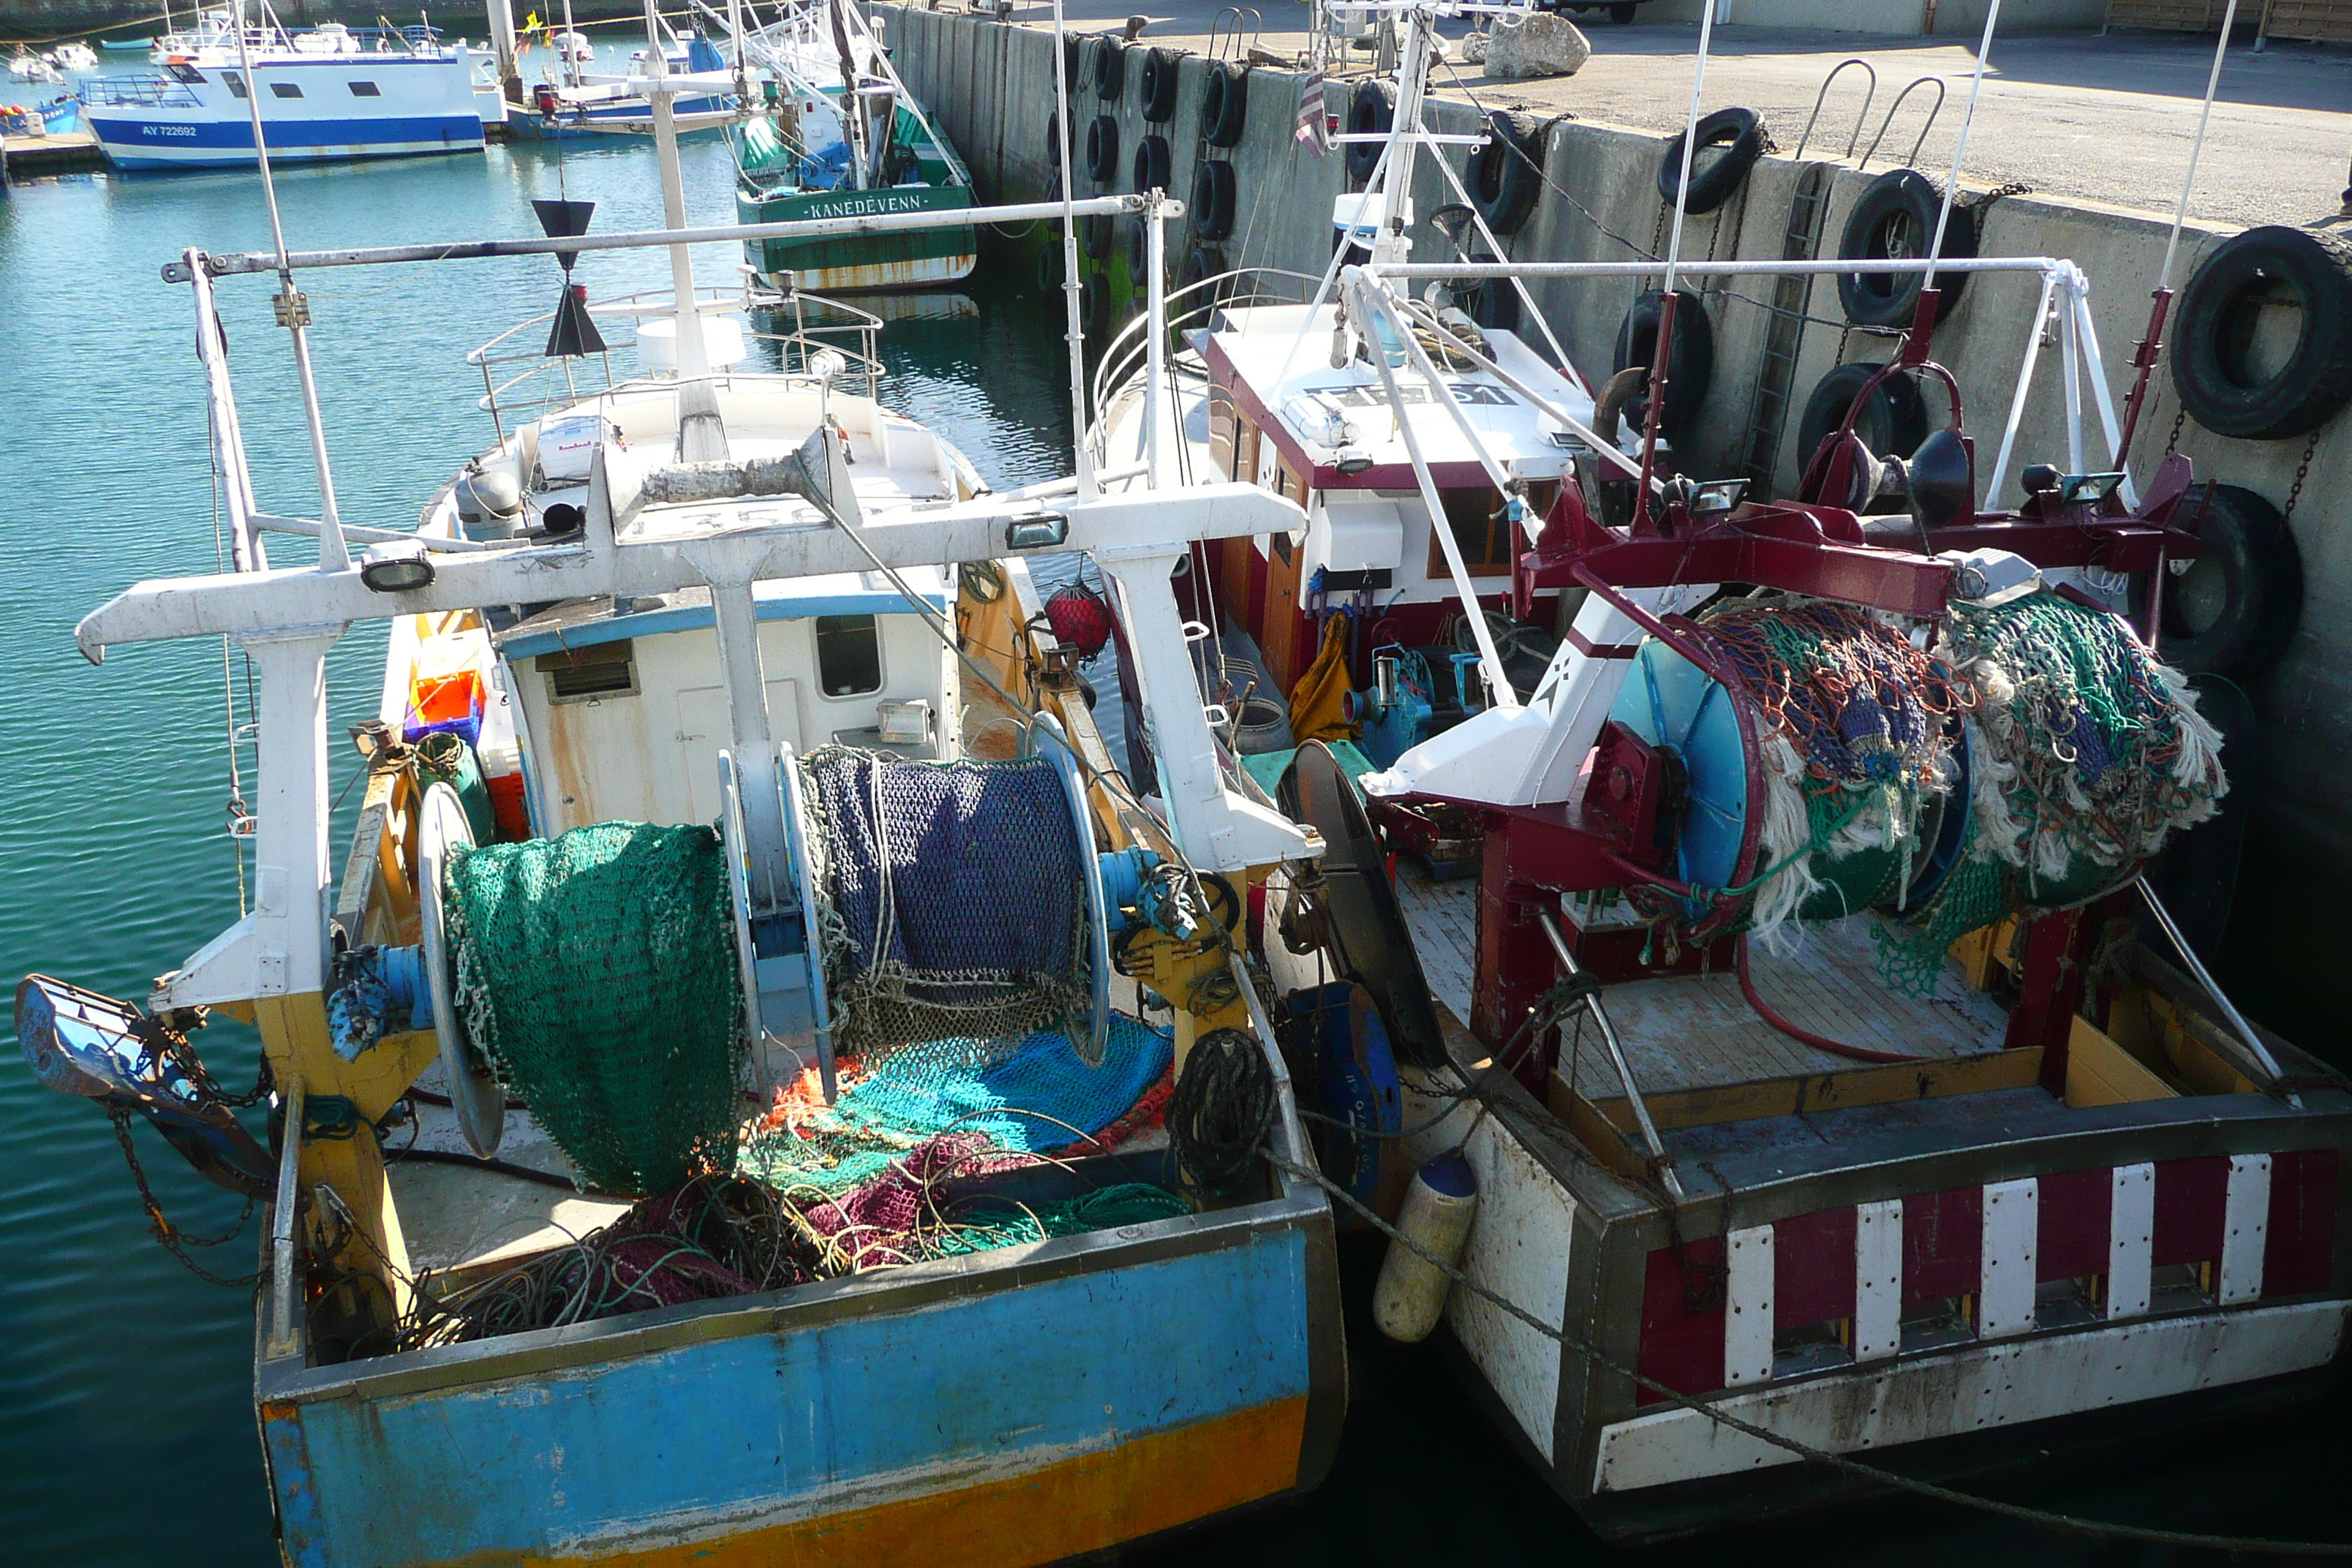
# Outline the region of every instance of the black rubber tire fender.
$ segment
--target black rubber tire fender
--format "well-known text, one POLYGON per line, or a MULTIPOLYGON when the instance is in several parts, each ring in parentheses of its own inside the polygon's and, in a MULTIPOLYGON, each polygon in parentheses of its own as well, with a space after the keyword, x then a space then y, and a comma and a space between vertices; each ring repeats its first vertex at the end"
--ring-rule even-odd
POLYGON ((1045 166, 1048 175, 1057 177, 1061 167, 1062 147, 1062 124, 1060 113, 1049 116, 1045 133, 1045 166))
POLYGON ((1469 312, 1474 320, 1481 328, 1517 332, 1521 325, 1521 300, 1510 279, 1502 278, 1490 278, 1481 281, 1471 298, 1469 312))
POLYGON ((1116 101, 1122 92, 1126 77, 1126 49, 1118 39, 1106 35, 1097 39, 1093 58, 1092 74, 1097 95, 1105 102, 1116 101))
MULTIPOLYGON (((2240 680, 2258 677, 2275 664, 2297 627, 2304 601, 2304 574, 2298 545, 2279 510, 2260 494, 2242 487, 2201 482, 2191 487, 2171 513, 2173 526, 2188 530, 2204 511, 2199 533, 2204 551, 2179 577, 2168 574, 2163 589, 2158 652, 2163 661, 2187 673, 2210 673, 2240 680)), ((2135 581, 2135 608, 2144 618, 2147 579, 2144 574, 2135 581)))
POLYGON ((1063 84, 1066 89, 1066 96, 1075 95, 1087 84, 1086 40, 1081 35, 1066 34, 1063 45, 1063 84))
MULTIPOLYGON (((1661 427, 1670 439, 1678 441, 1706 400, 1714 367, 1712 327, 1698 295, 1679 289, 1674 337, 1669 354, 1666 401, 1661 415, 1661 427)), ((1616 342, 1612 370, 1654 364, 1663 291, 1653 289, 1640 295, 1623 317, 1616 342)))
POLYGON ((1212 61, 1208 68, 1203 93, 1201 124, 1202 134, 1212 147, 1230 148, 1239 143, 1244 128, 1248 99, 1247 68, 1230 61, 1212 61))
POLYGON ((1077 236, 1082 257, 1098 262, 1108 259, 1111 252, 1115 235, 1114 220, 1109 215, 1095 214, 1080 217, 1077 221, 1077 236))
POLYGON ((1080 299, 1082 332, 1089 336, 1099 335, 1108 325, 1110 315, 1110 288, 1108 279, 1097 273, 1090 273, 1082 279, 1080 299))
POLYGON ((1207 160, 1197 166, 1191 202, 1198 238, 1213 241, 1226 239, 1233 231, 1237 207, 1237 190, 1235 172, 1231 163, 1222 160, 1207 160))
MULTIPOLYGON (((1854 432, 1875 456, 1908 458, 1927 437, 1928 419, 1920 384, 1914 373, 1899 370, 1871 394, 1854 418, 1854 432)), ((1806 401, 1797 428, 1797 465, 1801 473, 1827 437, 1839 428, 1864 386, 1884 366, 1872 362, 1837 364, 1822 377, 1806 401)))
MULTIPOLYGON (((1226 270, 1224 260, 1219 252, 1206 246, 1197 246, 1188 253, 1178 284, 1180 289, 1190 289, 1226 270)), ((1197 310, 1214 302, 1221 302, 1225 290, 1223 286, 1187 298, 1182 307, 1188 310, 1197 310)))
POLYGON ((1488 112, 1486 138, 1473 153, 1469 172, 1469 193, 1490 229, 1499 237, 1516 233, 1530 216, 1542 187, 1541 169, 1545 140, 1535 118, 1526 114, 1498 110, 1488 112))
POLYGON ((1116 181, 1120 174, 1119 145, 1119 124, 1112 115, 1098 115, 1090 122, 1086 138, 1086 164, 1088 176, 1097 183, 1108 184, 1116 181))
POLYGON ((1131 283, 1139 291, 1148 286, 1149 252, 1149 227, 1147 220, 1140 218, 1125 219, 1127 261, 1131 283))
POLYGON ((1177 105, 1180 51, 1153 46, 1146 50, 1141 75, 1140 108, 1146 121, 1166 121, 1173 116, 1177 105))
MULTIPOLYGON (((1934 186, 1916 170, 1901 169, 1882 174, 1864 190, 1848 216, 1839 249, 1839 259, 1883 259, 1891 256, 1924 257, 1930 247, 1942 202, 1934 186)), ((1912 322, 1922 281, 1920 274, 1839 274, 1839 300, 1849 321, 1858 325, 1905 328, 1912 322)), ((1977 237, 1973 211, 1955 203, 1939 256, 1948 260, 1976 256, 1977 237)), ((1942 273, 1938 278, 1937 323, 1947 319, 1959 300, 1968 278, 1965 273, 1942 273)))
POLYGON ((2245 231, 2222 243, 2201 262, 2181 296, 2171 355, 2172 379, 2183 406, 2200 426, 2217 434, 2250 439, 2278 439, 2306 434, 2329 420, 2352 401, 2352 237, 2302 228, 2271 225, 2245 231), (2293 294, 2300 308, 2301 324, 2294 347, 2274 371, 2266 374, 2250 363, 2263 302, 2283 291, 2293 294))
POLYGON ((1172 150, 1166 136, 1154 133, 1146 135, 1138 142, 1133 162, 1133 188, 1136 194, 1144 194, 1154 189, 1169 191, 1172 181, 1172 150))
MULTIPOLYGON (((1751 109, 1734 107, 1717 110, 1700 119, 1696 129, 1695 149, 1720 147, 1726 150, 1711 163, 1700 161, 1691 174, 1685 213, 1702 215, 1713 212, 1727 202, 1748 177, 1765 149, 1766 132, 1760 117, 1751 109)), ((1683 174, 1684 137, 1677 133, 1667 139, 1656 182, 1661 199, 1672 209, 1683 174)))
MULTIPOLYGON (((1396 100, 1395 83, 1381 79, 1370 79, 1358 85, 1346 119, 1346 131, 1349 135, 1383 135, 1393 129, 1396 100)), ((1378 163, 1382 146, 1381 142, 1352 142, 1346 147, 1348 173, 1357 179, 1368 178, 1378 163)))

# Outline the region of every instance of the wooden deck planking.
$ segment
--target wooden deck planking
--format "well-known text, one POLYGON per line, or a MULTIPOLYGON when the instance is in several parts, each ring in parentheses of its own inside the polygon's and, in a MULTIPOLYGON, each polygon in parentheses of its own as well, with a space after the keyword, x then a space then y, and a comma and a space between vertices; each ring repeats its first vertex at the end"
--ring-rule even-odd
MULTIPOLYGON (((1947 1058, 2000 1048, 2007 1014, 1996 1001, 1967 985, 1948 960, 1932 998, 1916 998, 1891 989, 1878 979, 1872 916, 1810 927, 1785 957, 1757 942, 1749 956, 1757 990, 1791 1024, 1843 1043, 1875 1051, 1947 1058)), ((1601 997, 1640 1089, 1648 1093, 1819 1074, 1851 1066, 1850 1060, 1801 1043, 1766 1023, 1749 1007, 1734 975, 1728 973, 1631 982, 1610 986, 1601 997)), ((1477 888, 1475 879, 1437 883, 1412 861, 1400 861, 1395 889, 1433 995, 1458 1017, 1469 1017, 1475 971, 1477 888)), ((1595 1029, 1587 1023, 1579 1049, 1562 1065, 1598 1099, 1617 1097, 1616 1075, 1595 1029)))

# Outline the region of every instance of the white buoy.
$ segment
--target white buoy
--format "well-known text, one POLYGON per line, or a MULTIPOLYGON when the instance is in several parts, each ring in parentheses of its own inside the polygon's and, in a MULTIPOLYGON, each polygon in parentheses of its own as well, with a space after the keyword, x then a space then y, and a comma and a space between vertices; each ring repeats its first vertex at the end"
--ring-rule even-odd
MULTIPOLYGON (((1397 1226, 1402 1235, 1450 1266, 1458 1264, 1472 1227, 1478 1202, 1475 1175, 1459 1152, 1442 1155, 1424 1163, 1416 1173, 1402 1206, 1397 1226)), ((1442 1316, 1453 1279, 1425 1258, 1392 1238, 1376 1286, 1373 1301, 1375 1323, 1382 1333, 1401 1342, 1418 1342, 1432 1333, 1442 1316)))

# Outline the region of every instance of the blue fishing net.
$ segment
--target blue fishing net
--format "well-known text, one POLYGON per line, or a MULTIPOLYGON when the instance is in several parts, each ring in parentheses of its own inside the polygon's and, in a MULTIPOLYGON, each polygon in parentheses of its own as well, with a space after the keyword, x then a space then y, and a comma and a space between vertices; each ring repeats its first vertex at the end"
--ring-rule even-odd
POLYGON ((778 1187, 813 1186, 831 1195, 871 1181, 904 1152, 941 1132, 977 1133, 1008 1152, 1041 1152, 1077 1145, 1126 1115, 1166 1075, 1172 1061, 1172 1035, 1123 1016, 1113 1016, 1102 1067, 1089 1069, 1060 1031, 1039 1031, 1012 1044, 1008 1054, 973 1048, 975 1042, 946 1041, 891 1051, 877 1060, 872 1073, 842 1090, 835 1106, 813 1110, 788 1126, 755 1132, 741 1150, 738 1170, 778 1187))

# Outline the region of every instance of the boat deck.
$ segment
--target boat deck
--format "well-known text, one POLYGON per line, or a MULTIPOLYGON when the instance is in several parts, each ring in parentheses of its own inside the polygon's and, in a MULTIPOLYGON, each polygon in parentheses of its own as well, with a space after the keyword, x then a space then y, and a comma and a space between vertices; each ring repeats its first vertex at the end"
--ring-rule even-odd
MULTIPOLYGON (((1943 1059, 1996 1052, 2002 1045, 2007 1013, 1994 999, 1965 984, 1950 960, 1932 998, 1916 998, 1890 988, 1878 978, 1871 928, 1876 918, 1867 916, 1809 928, 1784 956, 1755 943, 1750 961, 1758 992, 1798 1027, 1865 1049, 1943 1059)), ((1632 982, 1608 986, 1602 1000, 1644 1095, 1825 1073, 1853 1067, 1851 1060, 1801 1043, 1764 1022, 1747 1004, 1735 974, 1716 973, 1632 982)), ((1414 859, 1400 858, 1395 888, 1433 994, 1459 1018, 1469 1018, 1475 964, 1477 882, 1475 878, 1438 882, 1414 859)), ((1588 1028, 1563 1048, 1560 1072, 1597 1101, 1619 1097, 1613 1070, 1595 1031, 1588 1028)))

